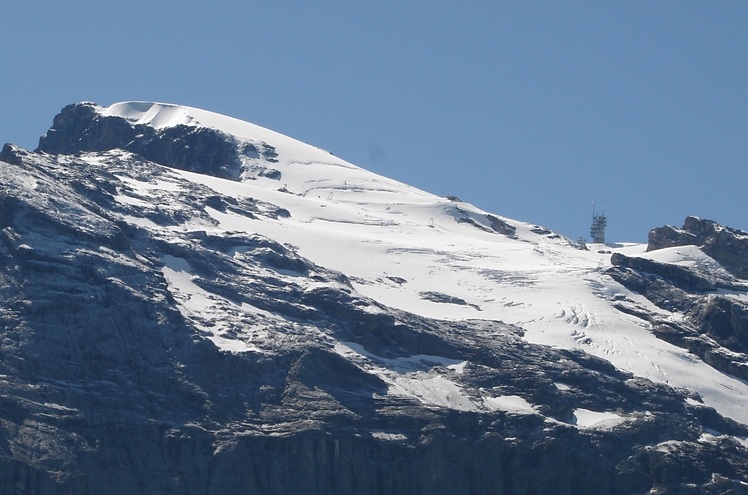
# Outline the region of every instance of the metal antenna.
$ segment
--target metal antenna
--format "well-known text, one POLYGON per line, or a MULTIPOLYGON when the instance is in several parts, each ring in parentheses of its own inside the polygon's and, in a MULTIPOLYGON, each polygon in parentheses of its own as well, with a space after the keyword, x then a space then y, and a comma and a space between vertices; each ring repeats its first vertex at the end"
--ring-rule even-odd
POLYGON ((590 233, 594 243, 605 244, 605 238, 604 229, 607 224, 607 220, 604 213, 604 207, 602 210, 602 214, 597 215, 595 211, 595 204, 593 200, 593 218, 590 233))

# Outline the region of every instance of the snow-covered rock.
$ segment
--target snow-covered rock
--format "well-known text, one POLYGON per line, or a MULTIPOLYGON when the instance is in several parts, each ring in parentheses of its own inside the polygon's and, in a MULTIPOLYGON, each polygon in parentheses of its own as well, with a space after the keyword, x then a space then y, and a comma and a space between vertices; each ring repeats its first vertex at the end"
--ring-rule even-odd
POLYGON ((748 299, 741 274, 696 246, 648 252, 643 244, 591 245, 589 251, 542 227, 490 214, 455 198, 442 198, 367 171, 317 148, 239 120, 184 106, 128 101, 106 107, 84 102, 62 110, 34 153, 7 144, 0 155, 0 317, 2 322, 0 479, 29 493, 636 493, 696 486, 704 493, 720 493, 748 481, 748 451, 740 440, 748 437, 748 385, 739 378, 743 361, 740 326, 732 338, 711 338, 726 328, 693 300, 729 300, 740 308, 748 299), (700 353, 692 337, 715 345, 700 353))

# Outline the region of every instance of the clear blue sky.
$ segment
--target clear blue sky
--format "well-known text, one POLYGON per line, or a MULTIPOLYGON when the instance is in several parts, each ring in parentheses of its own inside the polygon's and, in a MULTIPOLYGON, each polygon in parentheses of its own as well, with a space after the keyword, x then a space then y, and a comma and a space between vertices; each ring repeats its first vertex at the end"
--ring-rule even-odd
POLYGON ((55 115, 66 104, 88 99, 104 105, 125 100, 151 100, 196 106, 247 120, 328 150, 360 166, 440 195, 453 194, 490 212, 546 226, 574 239, 589 235, 592 201, 605 208, 609 220, 608 241, 645 241, 649 229, 666 224, 681 225, 686 215, 697 215, 748 231, 748 1, 507 2, 383 1, 372 2, 320 1, 10 1, 3 2, 0 29, 0 140, 34 149, 55 115))

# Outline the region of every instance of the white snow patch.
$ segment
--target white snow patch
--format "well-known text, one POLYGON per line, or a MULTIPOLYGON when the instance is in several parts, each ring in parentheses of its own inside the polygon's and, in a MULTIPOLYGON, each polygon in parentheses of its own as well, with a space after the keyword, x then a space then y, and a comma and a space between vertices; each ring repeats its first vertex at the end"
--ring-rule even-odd
POLYGON ((401 441, 408 440, 406 436, 402 434, 382 432, 378 432, 374 431, 375 432, 371 432, 372 437, 384 440, 391 441, 401 441))
POLYGON ((678 447, 683 444, 683 441, 669 440, 668 441, 662 442, 654 446, 650 447, 650 449, 660 452, 667 453, 672 453, 678 450, 678 447))
POLYGON ((150 204, 140 199, 125 195, 120 195, 114 196, 115 201, 124 204, 140 207, 146 207, 150 204))
POLYGON ((652 251, 639 254, 638 257, 644 258, 663 263, 674 264, 687 267, 697 268, 705 270, 717 270, 725 272, 721 265, 715 260, 702 251, 698 246, 678 246, 659 249, 652 251))
POLYGON ((386 358, 378 356, 368 352, 363 346, 353 342, 338 342, 335 347, 336 352, 345 357, 353 355, 358 355, 366 358, 384 367, 399 373, 406 373, 411 371, 428 369, 437 366, 445 367, 453 370, 461 374, 468 362, 439 356, 427 355, 415 355, 407 357, 395 358, 386 358))
POLYGON ((49 408, 67 412, 78 412, 78 409, 71 408, 54 403, 45 402, 43 405, 49 408))
POLYGON ((192 312, 200 312, 205 311, 208 307, 214 303, 215 296, 209 293, 198 286, 192 281, 192 271, 190 265, 185 259, 176 257, 166 254, 163 258, 164 266, 162 271, 170 286, 175 289, 181 302, 180 307, 183 307, 192 312))
POLYGON ((213 331, 206 337, 213 342, 219 349, 233 353, 256 352, 263 352, 256 346, 238 339, 232 339, 226 338, 220 335, 216 335, 213 331))
POLYGON ((99 113, 105 116, 118 116, 124 118, 134 125, 148 124, 157 129, 179 125, 196 125, 195 119, 190 116, 186 107, 175 105, 151 103, 149 102, 124 102, 114 104, 107 108, 99 109, 99 113))
POLYGON ((468 362, 467 361, 463 361, 456 364, 450 364, 446 367, 454 371, 458 374, 462 374, 464 373, 464 369, 468 362))
POLYGON ((598 412, 589 410, 587 409, 579 408, 574 410, 573 415, 573 424, 581 428, 606 429, 612 428, 624 422, 628 419, 618 414, 611 412, 598 412))
POLYGON ((744 447, 748 448, 748 437, 740 437, 731 435, 727 435, 709 428, 705 428, 705 431, 701 435, 698 441, 704 443, 716 443, 722 439, 731 439, 735 441, 744 447))
POLYGON ((748 437, 739 437, 733 436, 732 438, 734 439, 743 446, 743 447, 748 448, 748 437))
POLYGON ((424 403, 463 411, 478 411, 479 407, 464 393, 461 387, 448 379, 438 375, 432 375, 422 372, 395 376, 389 390, 390 394, 414 397, 424 403))
POLYGON ((143 227, 156 229, 161 228, 159 225, 147 218, 141 217, 137 217, 130 215, 122 215, 124 220, 129 223, 137 225, 143 227))
POLYGON ((425 404, 465 411, 476 411, 481 409, 463 390, 461 386, 436 372, 436 367, 459 366, 465 362, 437 356, 419 355, 401 358, 384 358, 371 354, 358 344, 350 342, 337 342, 334 346, 335 352, 352 362, 364 370, 379 377, 389 385, 388 393, 394 395, 414 398, 425 404))
POLYGON ((241 307, 221 297, 206 291, 194 283, 191 266, 185 259, 165 254, 163 261, 165 265, 162 271, 178 304, 178 308, 185 317, 192 319, 194 325, 201 330, 204 336, 210 340, 220 349, 228 352, 237 353, 250 351, 259 352, 264 352, 250 342, 235 337, 222 334, 221 315, 224 307, 229 306, 246 312, 278 319, 276 315, 243 303, 241 307), (205 318, 217 320, 219 324, 209 328, 200 323, 200 320, 205 318), (214 317, 219 312, 219 318, 214 317), (197 321, 192 317, 198 317, 197 321))
POLYGON ((282 317, 278 315, 262 309, 258 308, 247 303, 241 303, 241 309, 246 313, 261 315, 267 318, 285 321, 282 317))
POLYGON ((537 414, 532 405, 524 398, 514 395, 506 395, 508 396, 490 397, 483 398, 484 403, 488 409, 495 411, 503 411, 520 414, 537 414))

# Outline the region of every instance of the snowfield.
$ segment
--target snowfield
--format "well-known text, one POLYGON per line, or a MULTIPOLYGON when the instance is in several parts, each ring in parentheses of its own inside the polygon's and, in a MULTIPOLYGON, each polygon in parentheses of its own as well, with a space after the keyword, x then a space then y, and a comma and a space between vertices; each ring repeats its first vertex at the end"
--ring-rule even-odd
MULTIPOLYGON (((357 167, 319 149, 258 126, 202 110, 173 105, 132 102, 97 108, 102 115, 121 116, 134 123, 162 127, 179 125, 212 127, 232 136, 238 142, 275 150, 274 161, 242 156, 245 173, 239 182, 178 170, 173 171, 173 180, 154 183, 129 180, 130 187, 144 195, 178 190, 182 181, 200 184, 229 197, 257 199, 287 209, 291 217, 259 220, 233 213, 208 210, 210 218, 195 219, 181 229, 257 233, 291 247, 318 265, 345 273, 359 293, 385 305, 434 318, 455 320, 470 319, 498 320, 524 328, 526 341, 556 347, 581 349, 633 374, 693 391, 723 415, 748 425, 748 384, 708 366, 697 357, 652 335, 649 323, 615 308, 613 302, 675 319, 681 318, 654 306, 642 296, 627 290, 604 273, 613 252, 712 270, 722 270, 718 263, 694 247, 673 248, 647 253, 643 244, 588 245, 589 250, 582 250, 568 239, 531 224, 493 215, 515 229, 513 236, 496 232, 487 213, 470 204, 442 198, 357 167), (279 171, 279 175, 257 173, 263 169, 279 171)), ((517 396, 496 397, 477 403, 448 377, 459 372, 466 363, 433 356, 413 356, 410 360, 394 362, 379 358, 352 343, 335 342, 337 353, 388 383, 389 393, 407 395, 426 403, 462 410, 495 409, 534 415, 532 404, 517 396)), ((193 284, 186 260, 167 256, 163 273, 176 292, 183 313, 200 318, 229 303, 193 284)), ((618 415, 577 409, 574 414, 579 428, 608 428, 628 419, 618 415)), ((217 346, 232 352, 258 352, 253 345, 214 328, 206 331, 217 346)), ((147 219, 129 216, 122 219, 152 230, 158 227, 147 219)), ((118 201, 134 203, 132 197, 118 196, 118 201)), ((253 312, 254 308, 236 307, 237 311, 253 312)), ((390 434, 382 432, 379 437, 387 440, 390 434)))

